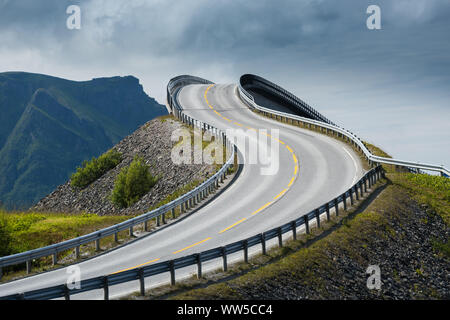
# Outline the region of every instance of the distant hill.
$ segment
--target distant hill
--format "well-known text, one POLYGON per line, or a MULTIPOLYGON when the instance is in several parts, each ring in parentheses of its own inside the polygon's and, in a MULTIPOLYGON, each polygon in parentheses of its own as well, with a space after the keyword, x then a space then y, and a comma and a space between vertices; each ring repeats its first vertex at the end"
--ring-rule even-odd
POLYGON ((55 189, 55 187, 65 182, 68 178, 83 161, 99 155, 107 150, 149 120, 167 113, 165 107, 146 95, 137 78, 131 76, 121 77, 101 78, 79 82, 44 75, 18 72, 0 73, 0 202, 7 208, 23 209, 30 206, 55 189))

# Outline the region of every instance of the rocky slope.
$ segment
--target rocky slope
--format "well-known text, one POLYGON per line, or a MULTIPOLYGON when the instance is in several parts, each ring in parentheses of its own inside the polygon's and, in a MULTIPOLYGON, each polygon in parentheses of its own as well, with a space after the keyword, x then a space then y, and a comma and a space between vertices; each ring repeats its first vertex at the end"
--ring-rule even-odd
POLYGON ((114 148, 123 154, 123 160, 118 166, 110 171, 81 191, 74 190, 70 184, 70 180, 56 188, 56 190, 40 201, 30 210, 56 212, 71 212, 78 213, 83 211, 100 215, 123 214, 137 214, 146 212, 148 208, 157 204, 180 187, 196 180, 202 180, 215 173, 215 166, 203 164, 177 165, 171 161, 171 152, 173 143, 171 139, 172 132, 182 126, 180 122, 168 117, 154 119, 142 126, 136 131, 119 142, 114 148), (135 155, 142 156, 150 168, 152 175, 162 175, 155 186, 135 204, 128 208, 120 209, 114 206, 110 199, 116 177, 122 168, 130 164, 135 155))

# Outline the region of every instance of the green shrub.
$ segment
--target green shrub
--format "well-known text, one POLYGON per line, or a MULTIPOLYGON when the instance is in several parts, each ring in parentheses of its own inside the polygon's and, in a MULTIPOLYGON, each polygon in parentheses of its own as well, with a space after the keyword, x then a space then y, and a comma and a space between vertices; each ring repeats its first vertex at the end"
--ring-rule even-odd
POLYGON ((76 172, 71 177, 71 185, 76 188, 83 189, 96 180, 108 171, 117 166, 121 162, 122 158, 122 154, 114 149, 110 149, 107 153, 101 155, 98 159, 93 157, 91 161, 84 161, 81 167, 78 167, 76 172))
POLYGON ((10 254, 11 254, 11 244, 12 238, 7 219, 4 215, 5 214, 0 214, 0 257, 2 256, 6 256, 10 254))
POLYGON ((119 207, 123 208, 128 207, 135 203, 153 187, 159 179, 151 175, 149 171, 149 167, 145 164, 143 159, 139 157, 135 157, 135 158, 129 167, 124 167, 117 176, 111 198, 112 202, 119 207))

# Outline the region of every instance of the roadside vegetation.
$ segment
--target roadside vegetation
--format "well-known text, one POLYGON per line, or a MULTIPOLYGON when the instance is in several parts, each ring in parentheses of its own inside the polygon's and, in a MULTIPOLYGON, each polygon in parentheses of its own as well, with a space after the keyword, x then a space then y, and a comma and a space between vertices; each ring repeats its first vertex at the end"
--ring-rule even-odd
POLYGON ((93 157, 90 161, 85 160, 82 164, 71 177, 71 185, 78 189, 83 189, 93 182, 99 178, 104 174, 118 165, 122 160, 122 154, 114 149, 110 149, 109 151, 103 154, 97 158, 93 157))
POLYGON ((151 175, 149 171, 149 166, 147 165, 142 157, 135 157, 129 166, 122 168, 116 179, 111 199, 114 204, 122 208, 128 207, 134 204, 156 184, 159 178, 151 175))
POLYGON ((38 248, 74 238, 123 221, 130 218, 127 216, 100 216, 93 214, 73 214, 59 213, 9 212, 0 210, 0 256, 4 256, 22 252, 38 248))

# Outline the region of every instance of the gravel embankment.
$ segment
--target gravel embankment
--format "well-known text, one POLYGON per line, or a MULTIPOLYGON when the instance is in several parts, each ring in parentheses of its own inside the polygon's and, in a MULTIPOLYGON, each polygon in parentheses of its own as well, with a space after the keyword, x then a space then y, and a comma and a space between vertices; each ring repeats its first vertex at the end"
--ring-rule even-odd
POLYGON ((215 166, 203 164, 176 165, 172 162, 171 157, 172 144, 171 139, 172 132, 182 126, 180 122, 167 118, 163 120, 157 118, 148 122, 133 133, 118 143, 114 148, 123 154, 123 160, 117 167, 111 170, 83 190, 77 191, 72 188, 69 181, 59 186, 56 190, 40 201, 37 205, 29 210, 34 211, 78 213, 84 212, 102 215, 123 215, 144 213, 152 206, 157 204, 180 187, 196 180, 203 180, 215 172, 215 166), (114 206, 110 199, 116 177, 122 168, 129 165, 136 155, 142 156, 150 168, 152 174, 162 176, 154 187, 136 203, 129 208, 121 209, 114 206))

